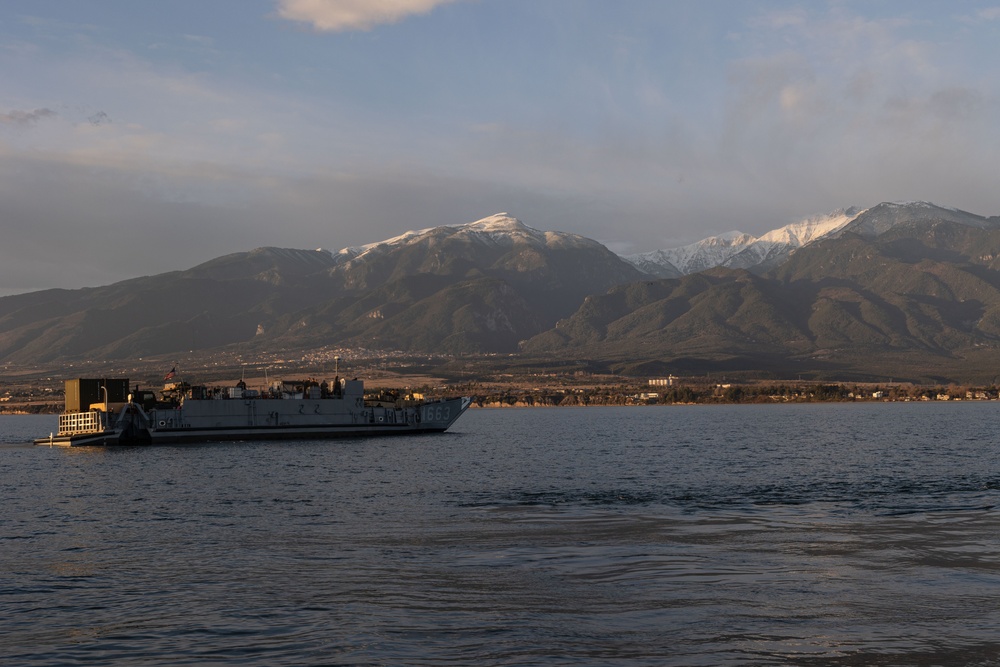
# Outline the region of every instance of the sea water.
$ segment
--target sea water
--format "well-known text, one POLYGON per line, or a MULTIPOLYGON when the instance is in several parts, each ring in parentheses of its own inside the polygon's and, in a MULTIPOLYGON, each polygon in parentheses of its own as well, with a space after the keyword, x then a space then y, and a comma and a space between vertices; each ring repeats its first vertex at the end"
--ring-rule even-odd
POLYGON ((1000 664, 1000 403, 935 403, 471 410, 445 435, 316 442, 233 443, 151 448, 48 448, 25 443, 54 429, 55 417, 0 417, 0 664, 21 665, 970 665, 1000 664))

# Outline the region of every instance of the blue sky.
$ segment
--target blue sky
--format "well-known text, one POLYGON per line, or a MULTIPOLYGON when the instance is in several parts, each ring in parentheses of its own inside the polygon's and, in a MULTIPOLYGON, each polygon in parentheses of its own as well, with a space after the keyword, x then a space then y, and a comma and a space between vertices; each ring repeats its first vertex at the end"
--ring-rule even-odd
POLYGON ((734 229, 756 234, 835 208, 922 199, 987 215, 1000 215, 1000 70, 1000 3, 901 1, 782 2, 627 0, 173 0, 159 3, 128 0, 5 0, 0 13, 0 295, 41 288, 93 285, 187 267, 220 255, 266 245, 339 249, 438 224, 460 224, 506 210, 536 228, 582 233, 625 253, 675 246, 734 229))

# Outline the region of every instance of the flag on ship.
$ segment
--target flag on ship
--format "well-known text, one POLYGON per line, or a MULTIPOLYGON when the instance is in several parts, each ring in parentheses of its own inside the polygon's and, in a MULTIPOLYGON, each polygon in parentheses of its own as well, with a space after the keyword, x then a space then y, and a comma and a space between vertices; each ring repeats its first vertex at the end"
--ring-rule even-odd
POLYGON ((164 376, 164 381, 167 381, 171 379, 175 376, 176 372, 176 367, 174 367, 164 376))

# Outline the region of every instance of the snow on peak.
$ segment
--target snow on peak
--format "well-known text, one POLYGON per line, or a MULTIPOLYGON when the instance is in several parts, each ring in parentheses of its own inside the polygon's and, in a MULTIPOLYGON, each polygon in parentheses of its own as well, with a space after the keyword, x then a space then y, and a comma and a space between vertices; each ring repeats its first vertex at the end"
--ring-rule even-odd
POLYGON ((427 229, 407 231, 400 235, 383 241, 367 244, 360 246, 352 246, 341 249, 337 254, 343 261, 354 259, 367 253, 380 246, 393 246, 404 245, 412 240, 424 236, 435 228, 427 228, 427 229))
POLYGON ((455 232, 469 238, 491 243, 509 243, 516 239, 544 243, 546 234, 540 231, 524 225, 521 221, 507 213, 499 213, 470 223, 450 226, 455 232))
POLYGON ((938 208, 945 208, 945 210, 957 210, 955 209, 949 209, 946 207, 940 207, 926 201, 897 201, 895 202, 885 202, 884 206, 892 208, 923 208, 927 209, 938 208))
POLYGON ((755 240, 753 236, 736 230, 712 236, 692 245, 701 245, 725 247, 744 245, 755 240))
POLYGON ((864 212, 851 208, 816 216, 770 231, 758 238, 735 231, 707 238, 696 243, 677 248, 666 249, 623 257, 627 261, 650 274, 651 265, 658 264, 668 270, 673 269, 683 274, 695 273, 717 266, 726 266, 734 268, 748 268, 778 262, 800 247, 840 230, 864 212))
POLYGON ((538 247, 558 247, 588 245, 602 245, 597 242, 574 234, 555 231, 542 231, 528 226, 508 213, 499 213, 474 222, 455 226, 455 232, 470 240, 494 245, 509 246, 516 242, 538 247))
POLYGON ((736 230, 709 237, 705 240, 711 239, 717 242, 722 241, 732 244, 736 244, 743 243, 754 240, 755 237, 749 234, 736 230))
POLYGON ((453 225, 448 225, 408 231, 395 237, 379 242, 358 246, 344 248, 336 254, 340 262, 351 261, 372 252, 382 252, 394 247, 420 242, 430 236, 455 236, 478 242, 494 245, 512 244, 515 240, 532 244, 551 245, 562 242, 567 238, 573 236, 555 232, 543 232, 525 225, 515 217, 504 211, 473 222, 453 225))
POLYGON ((851 208, 846 210, 840 209, 829 214, 814 216, 796 223, 790 224, 762 235, 758 240, 788 245, 794 247, 800 247, 820 238, 839 230, 864 212, 851 208))
POLYGON ((753 236, 737 231, 733 231, 704 239, 696 243, 677 248, 659 250, 625 257, 623 258, 642 270, 649 270, 642 267, 651 263, 660 264, 667 268, 674 268, 682 274, 694 273, 723 264, 730 258, 739 253, 756 240, 753 236))
POLYGON ((521 221, 507 213, 503 212, 473 222, 454 226, 471 231, 478 231, 490 233, 495 232, 503 232, 520 231, 528 229, 521 221))

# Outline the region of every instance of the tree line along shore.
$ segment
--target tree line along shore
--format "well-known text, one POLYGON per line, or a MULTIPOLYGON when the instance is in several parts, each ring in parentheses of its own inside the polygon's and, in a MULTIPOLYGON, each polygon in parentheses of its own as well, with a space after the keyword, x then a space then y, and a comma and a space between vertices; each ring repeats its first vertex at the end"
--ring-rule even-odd
POLYGON ((825 402, 864 402, 997 400, 1000 392, 997 386, 979 387, 954 385, 940 386, 925 386, 906 383, 889 383, 883 384, 776 382, 772 383, 730 383, 676 384, 672 386, 645 387, 632 385, 597 386, 570 388, 536 388, 514 387, 485 389, 474 385, 451 387, 458 393, 472 396, 475 407, 537 407, 705 404, 759 404, 825 402))
MULTIPOLYGON (((907 383, 830 383, 790 381, 786 382, 713 383, 709 382, 678 382, 669 386, 649 386, 636 383, 591 383, 584 386, 528 386, 524 383, 505 384, 472 382, 399 388, 381 387, 368 392, 368 398, 386 400, 416 393, 429 397, 452 395, 464 395, 473 397, 473 407, 484 408, 718 404, 760 404, 828 402, 961 401, 999 400, 1000 390, 997 386, 937 385, 919 385, 907 383)), ((57 414, 63 411, 62 391, 7 391, 0 395, 0 414, 57 414)))

